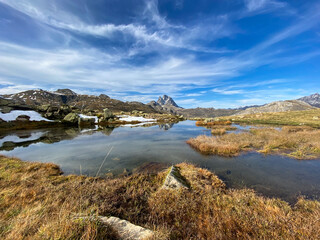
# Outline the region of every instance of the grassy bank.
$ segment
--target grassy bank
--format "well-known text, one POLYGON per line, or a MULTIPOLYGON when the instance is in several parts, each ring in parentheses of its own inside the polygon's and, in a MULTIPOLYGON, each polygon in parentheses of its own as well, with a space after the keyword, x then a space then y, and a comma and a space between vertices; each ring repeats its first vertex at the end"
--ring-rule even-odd
POLYGON ((320 130, 309 127, 300 127, 286 126, 279 130, 273 128, 251 129, 250 131, 237 134, 231 133, 226 135, 214 137, 205 136, 205 135, 190 139, 186 142, 194 148, 204 154, 214 154, 224 156, 237 156, 241 151, 255 150, 262 153, 278 153, 299 159, 311 159, 320 157, 320 130))
POLYGON ((304 125, 313 127, 320 128, 320 109, 311 109, 313 110, 295 111, 282 112, 268 113, 261 113, 246 115, 242 115, 222 117, 217 118, 221 121, 230 121, 238 123, 259 124, 287 125, 295 126, 304 125))
POLYGON ((320 202, 300 199, 293 208, 285 202, 278 199, 271 199, 259 196, 251 190, 245 189, 241 190, 227 189, 222 181, 209 171, 186 164, 178 164, 182 174, 192 188, 177 191, 160 189, 165 176, 165 171, 158 174, 140 174, 112 179, 105 179, 80 176, 62 176, 59 168, 52 164, 32 163, 22 162, 18 159, 0 156, 0 239, 117 239, 116 233, 109 227, 104 227, 93 217, 99 215, 120 217, 142 226, 157 230, 156 239, 302 239, 316 239, 320 234, 320 202), (92 216, 86 220, 80 220, 77 215, 92 216))

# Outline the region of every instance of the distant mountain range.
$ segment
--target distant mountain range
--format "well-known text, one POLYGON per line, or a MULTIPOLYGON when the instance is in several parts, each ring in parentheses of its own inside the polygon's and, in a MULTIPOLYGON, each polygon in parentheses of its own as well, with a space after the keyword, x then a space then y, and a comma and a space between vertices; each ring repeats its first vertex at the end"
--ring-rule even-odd
POLYGON ((311 109, 315 107, 320 107, 320 95, 316 93, 309 96, 303 97, 296 100, 278 101, 259 106, 256 105, 233 109, 197 108, 189 109, 185 109, 179 106, 170 96, 164 95, 159 97, 157 101, 152 101, 148 104, 144 104, 140 102, 123 102, 119 100, 113 99, 106 95, 102 94, 98 96, 78 94, 69 89, 60 89, 52 92, 39 89, 41 90, 30 90, 14 94, 9 94, 0 96, 0 105, 1 111, 9 111, 12 109, 40 109, 43 105, 48 105, 60 107, 66 105, 72 109, 84 112, 88 112, 101 111, 105 108, 109 108, 113 111, 125 111, 127 112, 135 110, 142 111, 148 113, 156 112, 165 113, 170 113, 179 115, 183 115, 186 117, 202 117, 209 118, 221 116, 251 114, 266 112, 275 112, 301 110, 311 109))
POLYGON ((138 102, 123 102, 119 100, 113 99, 106 95, 102 94, 98 96, 78 94, 69 89, 60 89, 52 92, 43 90, 30 90, 14 94, 2 95, 0 99, 0 107, 6 107, 18 109, 24 109, 28 108, 32 109, 36 109, 41 106, 46 105, 56 106, 59 107, 63 105, 67 105, 73 109, 77 109, 83 112, 88 112, 97 110, 101 111, 105 108, 108 108, 113 111, 132 111, 134 110, 143 111, 147 113, 157 112, 155 109, 145 104, 138 102))

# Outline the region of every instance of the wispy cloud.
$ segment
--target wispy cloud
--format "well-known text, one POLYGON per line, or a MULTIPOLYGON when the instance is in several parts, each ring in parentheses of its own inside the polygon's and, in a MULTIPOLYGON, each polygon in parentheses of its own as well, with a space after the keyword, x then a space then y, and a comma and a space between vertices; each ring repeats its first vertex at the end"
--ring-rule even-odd
MULTIPOLYGON (((38 48, 10 43, 0 39, 0 77, 6 79, 7 86, 1 89, 3 93, 33 86, 46 88, 67 87, 84 91, 98 91, 127 100, 140 100, 145 102, 165 93, 179 97, 183 104, 205 106, 216 103, 210 100, 197 100, 197 97, 220 95, 226 97, 241 95, 250 99, 256 99, 258 94, 266 94, 258 91, 258 87, 273 85, 286 81, 285 76, 276 76, 266 82, 264 77, 249 76, 239 84, 239 78, 262 66, 275 66, 301 63, 318 56, 320 51, 293 52, 286 41, 318 27, 320 18, 320 6, 313 3, 308 11, 299 13, 283 29, 276 32, 270 31, 256 41, 249 40, 250 44, 233 44, 239 32, 240 24, 234 23, 240 18, 281 9, 290 9, 289 3, 273 0, 245 0, 240 12, 244 13, 239 18, 239 11, 205 15, 204 13, 194 14, 193 19, 189 21, 176 21, 160 13, 158 0, 144 1, 145 5, 130 19, 115 21, 95 21, 93 13, 89 18, 84 18, 78 13, 67 8, 59 8, 56 1, 0 0, 0 2, 14 9, 16 15, 23 15, 45 28, 61 33, 76 41, 76 45, 70 39, 70 45, 57 42, 57 47, 53 48, 42 46, 38 48), (193 92, 194 88, 206 90, 193 92), (94 90, 89 89, 94 86, 94 90)), ((90 13, 90 9, 86 7, 86 12, 90 13)), ((233 100, 233 104, 242 104, 233 100)), ((182 3, 179 10, 183 8, 182 3)))

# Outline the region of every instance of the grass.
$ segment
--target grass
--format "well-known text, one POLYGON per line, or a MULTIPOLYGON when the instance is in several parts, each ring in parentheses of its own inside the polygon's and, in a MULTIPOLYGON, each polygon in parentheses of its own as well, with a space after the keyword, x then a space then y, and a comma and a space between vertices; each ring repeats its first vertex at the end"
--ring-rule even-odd
POLYGON ((226 133, 226 129, 224 128, 219 128, 215 129, 212 129, 211 132, 212 135, 224 135, 226 133))
POLYGON ((240 152, 250 150, 255 150, 265 154, 272 153, 278 153, 299 159, 312 159, 320 157, 320 130, 309 127, 299 127, 287 126, 279 130, 273 128, 251 129, 250 131, 237 134, 232 133, 222 136, 212 137, 204 136, 199 136, 188 140, 187 143, 194 148, 204 154, 214 154, 224 156, 237 156, 240 152))
POLYGON ((262 113, 246 115, 242 115, 222 117, 217 118, 216 120, 223 121, 230 121, 239 123, 262 124, 284 125, 288 125, 297 126, 304 125, 313 127, 320 128, 320 109, 311 109, 313 110, 295 111, 282 112, 268 113, 262 113))
POLYGON ((233 189, 227 189, 224 183, 215 175, 207 170, 183 163, 178 165, 181 174, 190 185, 190 189, 172 190, 167 190, 160 187, 164 180, 167 170, 156 174, 139 174, 111 179, 94 178, 81 176, 62 176, 59 168, 55 164, 32 163, 23 162, 18 159, 0 156, 0 239, 118 239, 117 235, 111 227, 103 227, 94 217, 98 215, 115 216, 152 229, 158 230, 154 239, 317 239, 320 234, 320 202, 300 198, 294 206, 275 198, 265 198, 248 189, 237 190, 233 189), (91 218, 75 218, 80 215, 91 218))
POLYGON ((202 126, 207 127, 220 126, 231 125, 231 121, 227 120, 228 121, 198 121, 196 122, 196 126, 202 126))

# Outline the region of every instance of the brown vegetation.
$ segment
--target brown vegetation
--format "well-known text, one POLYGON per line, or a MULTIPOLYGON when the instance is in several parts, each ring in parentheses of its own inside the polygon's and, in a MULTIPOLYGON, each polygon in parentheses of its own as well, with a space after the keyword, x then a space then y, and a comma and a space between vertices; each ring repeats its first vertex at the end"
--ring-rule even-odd
POLYGON ((155 239, 316 239, 320 234, 320 202, 300 199, 293 208, 285 202, 278 199, 271 199, 259 196, 252 191, 245 189, 241 190, 227 189, 222 181, 209 171, 197 168, 188 164, 178 164, 181 174, 190 184, 190 189, 172 190, 167 190, 160 188, 165 176, 165 171, 155 175, 142 174, 112 179, 102 179, 80 176, 61 176, 59 168, 52 164, 28 163, 12 158, 1 156, 0 164, 0 239, 117 239, 116 233, 109 227, 102 226, 95 216, 100 215, 113 215, 130 221, 134 223, 161 231, 157 235, 155 239), (74 216, 91 216, 80 219, 74 216))
POLYGON ((212 135, 224 135, 226 133, 226 129, 224 128, 215 128, 217 129, 212 129, 211 132, 212 135))
POLYGON ((196 126, 201 126, 210 127, 218 125, 222 126, 227 125, 231 125, 231 121, 207 121, 209 122, 205 121, 197 121, 196 124, 196 126))
POLYGON ((223 136, 212 137, 204 136, 199 136, 188 140, 187 143, 194 148, 205 154, 214 154, 224 156, 237 156, 241 151, 252 150, 256 150, 262 153, 280 153, 299 159, 311 159, 320 157, 320 130, 314 129, 310 127, 291 127, 287 126, 282 128, 280 131, 273 128, 255 129, 251 129, 249 132, 245 132, 238 134, 231 133, 223 136))

